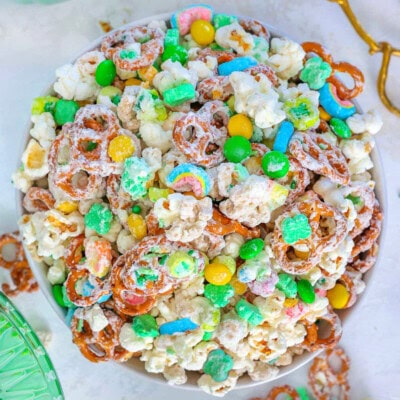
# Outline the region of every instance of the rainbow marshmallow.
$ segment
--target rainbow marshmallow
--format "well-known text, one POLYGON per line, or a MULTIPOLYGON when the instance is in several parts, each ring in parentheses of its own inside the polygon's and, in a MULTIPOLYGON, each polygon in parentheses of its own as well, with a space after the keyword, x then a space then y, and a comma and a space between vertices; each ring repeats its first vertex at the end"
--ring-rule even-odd
POLYGON ((185 163, 178 166, 173 169, 168 176, 166 181, 167 185, 175 190, 180 191, 187 191, 191 189, 197 197, 202 197, 207 196, 210 190, 211 184, 210 178, 206 172, 202 168, 189 163, 185 163))
POLYGON ((193 22, 200 19, 205 20, 211 22, 213 17, 214 11, 212 7, 208 5, 202 4, 198 4, 196 5, 192 5, 181 10, 175 13, 171 18, 171 24, 172 28, 178 29, 181 36, 190 33, 190 28, 193 22))
POLYGON ((344 120, 353 115, 356 111, 354 104, 346 100, 342 100, 338 97, 336 87, 330 83, 325 83, 323 87, 319 90, 320 96, 320 103, 324 110, 333 117, 339 118, 344 120))

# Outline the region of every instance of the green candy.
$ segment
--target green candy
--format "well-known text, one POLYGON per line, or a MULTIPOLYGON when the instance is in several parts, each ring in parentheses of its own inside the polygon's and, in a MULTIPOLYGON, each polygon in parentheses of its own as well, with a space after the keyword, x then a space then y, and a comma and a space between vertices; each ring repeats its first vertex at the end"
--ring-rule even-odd
POLYGON ((229 162, 239 163, 251 155, 251 145, 250 141, 245 138, 241 136, 234 136, 227 139, 224 145, 223 151, 226 158, 229 162))
POLYGON ((86 227, 95 231, 101 235, 108 233, 111 227, 111 223, 113 218, 112 212, 105 205, 96 203, 91 206, 89 211, 84 218, 85 225, 86 227))
POLYGON ((136 205, 132 207, 132 213, 136 214, 140 214, 142 210, 142 208, 138 205, 136 205))
POLYGON ((203 370, 205 374, 210 375, 212 379, 216 382, 221 382, 225 381, 228 377, 229 373, 232 369, 234 364, 232 357, 226 353, 221 349, 216 349, 209 353, 206 361, 203 366, 203 370))
POLYGON ((143 338, 146 337, 151 337, 153 338, 159 336, 159 328, 156 321, 154 317, 149 314, 145 314, 134 317, 132 324, 132 327, 136 335, 143 338))
POLYGON ((285 273, 280 273, 278 276, 279 279, 276 285, 276 288, 284 293, 287 298, 295 298, 297 294, 297 285, 295 280, 289 275, 285 273))
POLYGON ((56 97, 50 96, 44 96, 42 97, 38 97, 33 100, 31 110, 31 114, 34 115, 38 115, 43 113, 44 112, 54 112, 55 107, 56 103, 60 100, 56 97))
POLYGON ((281 227, 283 236, 283 240, 288 244, 292 244, 297 242, 298 240, 305 239, 309 238, 312 232, 309 224, 308 219, 304 214, 298 214, 291 218, 289 216, 283 220, 281 227))
POLYGON ((332 69, 330 65, 322 60, 320 57, 312 57, 306 61, 303 69, 300 74, 300 79, 304 82, 308 83, 309 87, 314 90, 318 90, 322 88, 325 83, 327 78, 331 75, 332 69))
POLYGON ((61 126, 69 122, 73 122, 75 118, 75 115, 79 108, 78 103, 72 100, 67 100, 61 99, 55 104, 54 113, 54 118, 56 123, 61 126))
POLYGON ((97 83, 101 86, 105 87, 111 85, 115 78, 116 74, 116 67, 113 61, 111 60, 105 60, 98 64, 98 65, 95 72, 95 79, 97 83))
POLYGON ((304 96, 300 96, 299 98, 287 100, 284 104, 284 110, 286 113, 289 121, 292 122, 296 129, 301 130, 306 130, 310 128, 316 124, 319 120, 319 112, 318 108, 314 106, 310 99, 304 96))
POLYGON ((179 62, 183 65, 187 63, 188 57, 188 52, 183 46, 177 45, 170 45, 166 47, 165 47, 164 51, 161 57, 162 61, 164 62, 170 59, 171 61, 175 62, 179 62))
POLYGON ((123 172, 121 178, 121 183, 124 190, 130 194, 133 200, 136 200, 143 197, 147 194, 147 188, 146 186, 151 177, 151 172, 150 168, 144 159, 134 156, 125 160, 123 172))
POLYGON ((247 321, 249 324, 254 325, 258 325, 262 322, 263 318, 258 308, 242 298, 235 306, 236 311, 240 318, 247 321))
POLYGON ((298 387, 300 388, 296 388, 296 390, 300 398, 300 400, 311 400, 311 399, 308 394, 307 389, 304 387, 298 387))
POLYGON ((147 282, 156 282, 159 278, 159 273, 154 270, 150 268, 146 268, 142 267, 144 268, 139 268, 135 270, 135 274, 136 282, 139 287, 143 288, 146 286, 147 282))
POLYGON ((289 170, 290 166, 289 159, 283 152, 273 150, 268 152, 263 156, 262 161, 262 167, 265 174, 269 177, 274 179, 278 179, 286 176, 289 170))
POLYGON ((233 286, 229 284, 224 285, 220 285, 206 284, 204 291, 204 296, 210 300, 216 307, 224 307, 228 304, 230 299, 234 296, 235 292, 233 286))
POLYGON ((132 49, 124 49, 120 51, 119 55, 121 59, 127 59, 132 60, 138 57, 138 56, 137 52, 132 49))
POLYGON ((166 264, 168 268, 170 275, 175 278, 182 278, 187 277, 194 274, 196 268, 196 264, 195 259, 185 252, 183 251, 177 251, 168 257, 166 264))
POLYGON ((240 249, 239 254, 242 259, 248 260, 254 258, 263 250, 264 246, 265 245, 263 240, 259 238, 257 238, 248 241, 241 246, 240 249))
POLYGON ((202 341, 208 341, 212 338, 213 334, 213 332, 204 332, 202 339, 202 341))
POLYGON ((297 282, 297 284, 298 292, 299 296, 304 303, 310 304, 314 302, 315 300, 315 293, 313 287, 309 281, 304 279, 303 279, 297 282))
POLYGON ((53 296, 55 300, 61 307, 70 308, 75 308, 76 306, 72 303, 68 297, 65 286, 60 284, 59 284, 52 286, 52 290, 53 296))
POLYGON ((188 83, 184 83, 180 85, 166 90, 163 92, 164 102, 171 107, 177 106, 187 101, 194 99, 196 95, 196 91, 192 84, 188 83))
POLYGON ((215 14, 213 18, 212 22, 216 30, 224 26, 230 25, 233 23, 238 21, 238 19, 236 16, 224 14, 215 14))
POLYGON ((253 36, 254 40, 254 46, 252 50, 252 56, 260 63, 267 63, 269 50, 269 43, 265 38, 256 36, 253 36))
POLYGON ((349 139, 350 138, 352 134, 350 129, 346 122, 338 118, 333 117, 329 122, 330 126, 332 130, 337 136, 345 139, 349 139))
POLYGON ((168 29, 165 35, 164 40, 164 46, 165 48, 169 46, 175 46, 179 45, 179 38, 180 40, 179 30, 177 29, 168 29))

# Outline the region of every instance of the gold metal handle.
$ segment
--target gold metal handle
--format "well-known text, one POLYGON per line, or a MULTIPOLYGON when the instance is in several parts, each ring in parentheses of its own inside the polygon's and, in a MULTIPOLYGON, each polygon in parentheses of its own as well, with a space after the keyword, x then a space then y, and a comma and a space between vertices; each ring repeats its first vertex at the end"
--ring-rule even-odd
POLYGON ((394 48, 389 42, 376 42, 363 27, 358 20, 351 7, 348 0, 327 0, 336 3, 341 7, 347 18, 363 41, 366 42, 369 47, 369 51, 371 55, 381 52, 383 56, 377 83, 378 93, 381 100, 387 109, 391 112, 400 117, 400 108, 396 107, 389 98, 386 92, 386 88, 389 66, 392 55, 400 57, 400 49, 394 48))

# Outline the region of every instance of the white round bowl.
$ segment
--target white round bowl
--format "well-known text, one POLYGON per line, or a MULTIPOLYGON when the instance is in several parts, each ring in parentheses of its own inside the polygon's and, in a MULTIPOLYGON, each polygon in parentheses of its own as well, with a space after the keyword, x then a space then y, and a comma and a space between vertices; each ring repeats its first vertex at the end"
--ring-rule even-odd
MULTIPOLYGON (((47 279, 47 272, 48 266, 34 260, 25 246, 27 258, 41 289, 54 310, 61 319, 65 322, 66 310, 57 304, 52 294, 52 286, 47 279)), ((268 380, 262 381, 252 381, 246 374, 239 379, 234 389, 242 389, 247 388, 275 380, 291 373, 307 363, 319 354, 321 350, 313 353, 305 352, 301 355, 295 357, 291 365, 279 368, 279 373, 274 377, 268 380)), ((374 165, 372 172, 373 178, 376 183, 375 191, 384 215, 387 208, 387 197, 385 189, 386 188, 379 150, 375 147, 371 154, 374 165)), ((167 384, 167 381, 163 378, 161 374, 152 374, 147 372, 144 367, 144 363, 137 358, 134 358, 125 363, 114 363, 115 365, 130 369, 132 373, 140 375, 141 377, 155 382, 167 384)), ((169 21, 173 13, 165 13, 145 18, 132 22, 121 27, 116 30, 128 27, 135 26, 146 25, 154 20, 162 20, 169 21)), ((379 242, 380 246, 378 258, 374 267, 364 275, 364 280, 368 286, 368 282, 376 269, 382 258, 382 246, 384 242, 386 222, 384 220, 379 242)), ((365 290, 355 305, 348 309, 336 311, 340 317, 344 326, 346 324, 366 295, 365 290)), ((198 373, 187 371, 188 379, 187 384, 175 386, 178 388, 190 390, 200 390, 196 383, 200 375, 198 373)), ((25 213, 22 204, 23 194, 16 190, 16 203, 18 216, 20 217, 25 213)), ((79 54, 76 59, 87 52, 99 47, 104 37, 108 36, 110 32, 96 40, 79 54)), ((276 37, 287 36, 279 30, 263 22, 268 29, 272 37, 276 37)), ((25 132, 25 137, 21 144, 21 150, 19 154, 22 154, 28 142, 31 123, 29 123, 25 132)), ((53 78, 42 95, 54 94, 53 88, 54 80, 53 78)), ((358 112, 362 111, 357 102, 354 102, 358 112)), ((252 18, 240 15, 240 18, 252 18)))

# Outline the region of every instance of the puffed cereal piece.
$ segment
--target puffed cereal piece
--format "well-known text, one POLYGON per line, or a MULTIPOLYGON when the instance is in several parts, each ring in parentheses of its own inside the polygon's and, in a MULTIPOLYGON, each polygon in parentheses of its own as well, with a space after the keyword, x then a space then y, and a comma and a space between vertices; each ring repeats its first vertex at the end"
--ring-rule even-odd
POLYGON ((303 67, 303 60, 305 56, 305 53, 301 45, 286 38, 273 38, 271 41, 271 55, 268 61, 268 63, 276 72, 281 79, 289 79, 298 74, 303 67))
POLYGON ((262 223, 268 223, 270 219, 270 215, 273 210, 284 204, 286 197, 284 196, 274 202, 272 200, 272 194, 274 186, 276 183, 264 176, 258 176, 252 175, 242 183, 237 185, 230 191, 228 199, 220 203, 220 211, 230 218, 238 221, 250 227, 254 227, 262 223))
POLYGON ((174 364, 176 365, 164 367, 163 375, 164 377, 170 385, 182 385, 186 383, 187 381, 187 377, 184 367, 183 369, 180 365, 174 364))
POLYGON ((56 76, 58 79, 54 85, 54 89, 56 93, 60 94, 62 98, 69 100, 85 100, 92 99, 97 95, 101 88, 96 82, 95 77, 96 68, 105 58, 103 53, 98 51, 91 51, 82 56, 73 64, 67 64, 56 70, 56 76))
POLYGON ((240 55, 245 55, 250 54, 254 46, 254 40, 252 35, 248 33, 241 27, 239 23, 235 22, 233 23, 222 27, 217 30, 215 36, 215 40, 221 47, 226 48, 231 48, 240 55))
POLYGON ((154 206, 154 215, 158 218, 160 226, 167 227, 166 235, 169 240, 176 241, 189 242, 200 237, 204 231, 208 221, 212 218, 212 202, 210 198, 206 197, 200 200, 198 200, 191 196, 186 196, 179 193, 170 194, 167 199, 164 198, 157 200, 154 206))

